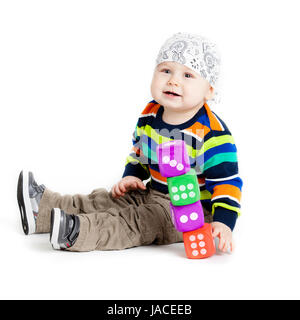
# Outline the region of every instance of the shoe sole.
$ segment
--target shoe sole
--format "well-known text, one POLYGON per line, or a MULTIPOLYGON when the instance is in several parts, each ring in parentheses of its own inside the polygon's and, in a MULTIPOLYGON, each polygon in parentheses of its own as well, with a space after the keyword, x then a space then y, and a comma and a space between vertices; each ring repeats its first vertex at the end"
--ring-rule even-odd
POLYGON ((50 237, 50 241, 54 250, 60 250, 61 248, 59 244, 60 231, 61 223, 63 223, 63 218, 61 212, 62 211, 58 208, 55 208, 51 210, 51 226, 50 237))
POLYGON ((27 235, 35 233, 36 229, 36 225, 34 216, 29 195, 29 184, 28 186, 29 178, 29 172, 24 170, 22 170, 19 176, 17 190, 17 198, 20 212, 21 216, 22 225, 24 233, 27 235))

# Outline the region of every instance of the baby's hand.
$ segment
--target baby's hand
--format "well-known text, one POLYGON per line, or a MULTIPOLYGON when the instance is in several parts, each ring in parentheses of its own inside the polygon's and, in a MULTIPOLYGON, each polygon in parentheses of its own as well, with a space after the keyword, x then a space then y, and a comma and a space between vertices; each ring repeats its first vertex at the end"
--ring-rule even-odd
POLYGON ((219 249, 224 252, 225 252, 230 248, 231 253, 232 252, 234 248, 232 238, 232 232, 230 228, 226 225, 224 223, 218 222, 213 222, 211 223, 212 229, 212 234, 214 238, 217 236, 218 236, 219 240, 219 249))
POLYGON ((125 195, 125 193, 131 190, 141 189, 145 190, 147 188, 146 187, 142 181, 142 180, 136 177, 132 176, 127 176, 123 178, 120 181, 112 187, 111 191, 114 198, 118 198, 125 195))

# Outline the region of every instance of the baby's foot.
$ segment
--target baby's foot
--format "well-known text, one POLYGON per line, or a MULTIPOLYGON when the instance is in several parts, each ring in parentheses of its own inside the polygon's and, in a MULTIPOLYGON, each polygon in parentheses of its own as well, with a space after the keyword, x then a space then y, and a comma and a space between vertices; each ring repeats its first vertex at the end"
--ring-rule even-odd
POLYGON ((67 214, 62 210, 58 208, 51 209, 50 239, 53 249, 61 250, 69 248, 74 244, 77 239, 79 233, 80 227, 80 221, 78 216, 71 214, 67 214))
POLYGON ((38 185, 34 179, 32 172, 22 170, 19 176, 17 191, 17 198, 20 211, 23 229, 26 235, 30 234, 35 233, 36 229, 36 218, 38 214, 39 204, 45 189, 45 185, 38 185))

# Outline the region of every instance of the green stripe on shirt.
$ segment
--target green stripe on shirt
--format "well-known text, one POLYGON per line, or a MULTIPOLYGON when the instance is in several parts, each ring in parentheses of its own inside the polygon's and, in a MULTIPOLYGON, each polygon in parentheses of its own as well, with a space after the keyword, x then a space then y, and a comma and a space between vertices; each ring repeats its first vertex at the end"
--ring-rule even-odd
POLYGON ((234 152, 229 152, 227 153, 223 153, 217 154, 206 161, 205 160, 204 166, 204 170, 206 170, 221 163, 226 162, 237 162, 237 154, 234 152))
POLYGON ((201 154, 202 154, 206 151, 214 147, 220 146, 220 145, 228 143, 234 144, 234 140, 232 136, 230 135, 222 135, 224 136, 214 137, 211 138, 205 142, 202 149, 201 150, 201 154))

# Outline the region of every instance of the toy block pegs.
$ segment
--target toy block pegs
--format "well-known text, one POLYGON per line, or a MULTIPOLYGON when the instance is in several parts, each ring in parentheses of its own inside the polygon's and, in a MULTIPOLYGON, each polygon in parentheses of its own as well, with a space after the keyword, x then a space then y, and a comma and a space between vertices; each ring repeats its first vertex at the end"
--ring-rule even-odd
POLYGON ((168 188, 169 193, 171 201, 174 206, 183 206, 194 203, 200 200, 200 193, 198 181, 196 173, 194 169, 190 169, 190 171, 180 176, 171 177, 167 178, 168 188))
POLYGON ((184 174, 190 170, 190 163, 189 158, 185 144, 184 140, 174 140, 172 141, 166 142, 158 145, 156 149, 157 156, 159 168, 161 175, 165 177, 172 177, 184 174))
POLYGON ((204 224, 204 218, 203 209, 200 200, 196 202, 195 203, 183 206, 173 206, 171 202, 170 203, 170 210, 173 222, 176 229, 181 232, 186 232, 197 229, 201 228, 204 224))
POLYGON ((209 223, 205 223, 203 227, 195 230, 183 233, 183 238, 186 254, 189 259, 200 259, 210 257, 216 252, 214 240, 212 236, 212 228, 209 223))

